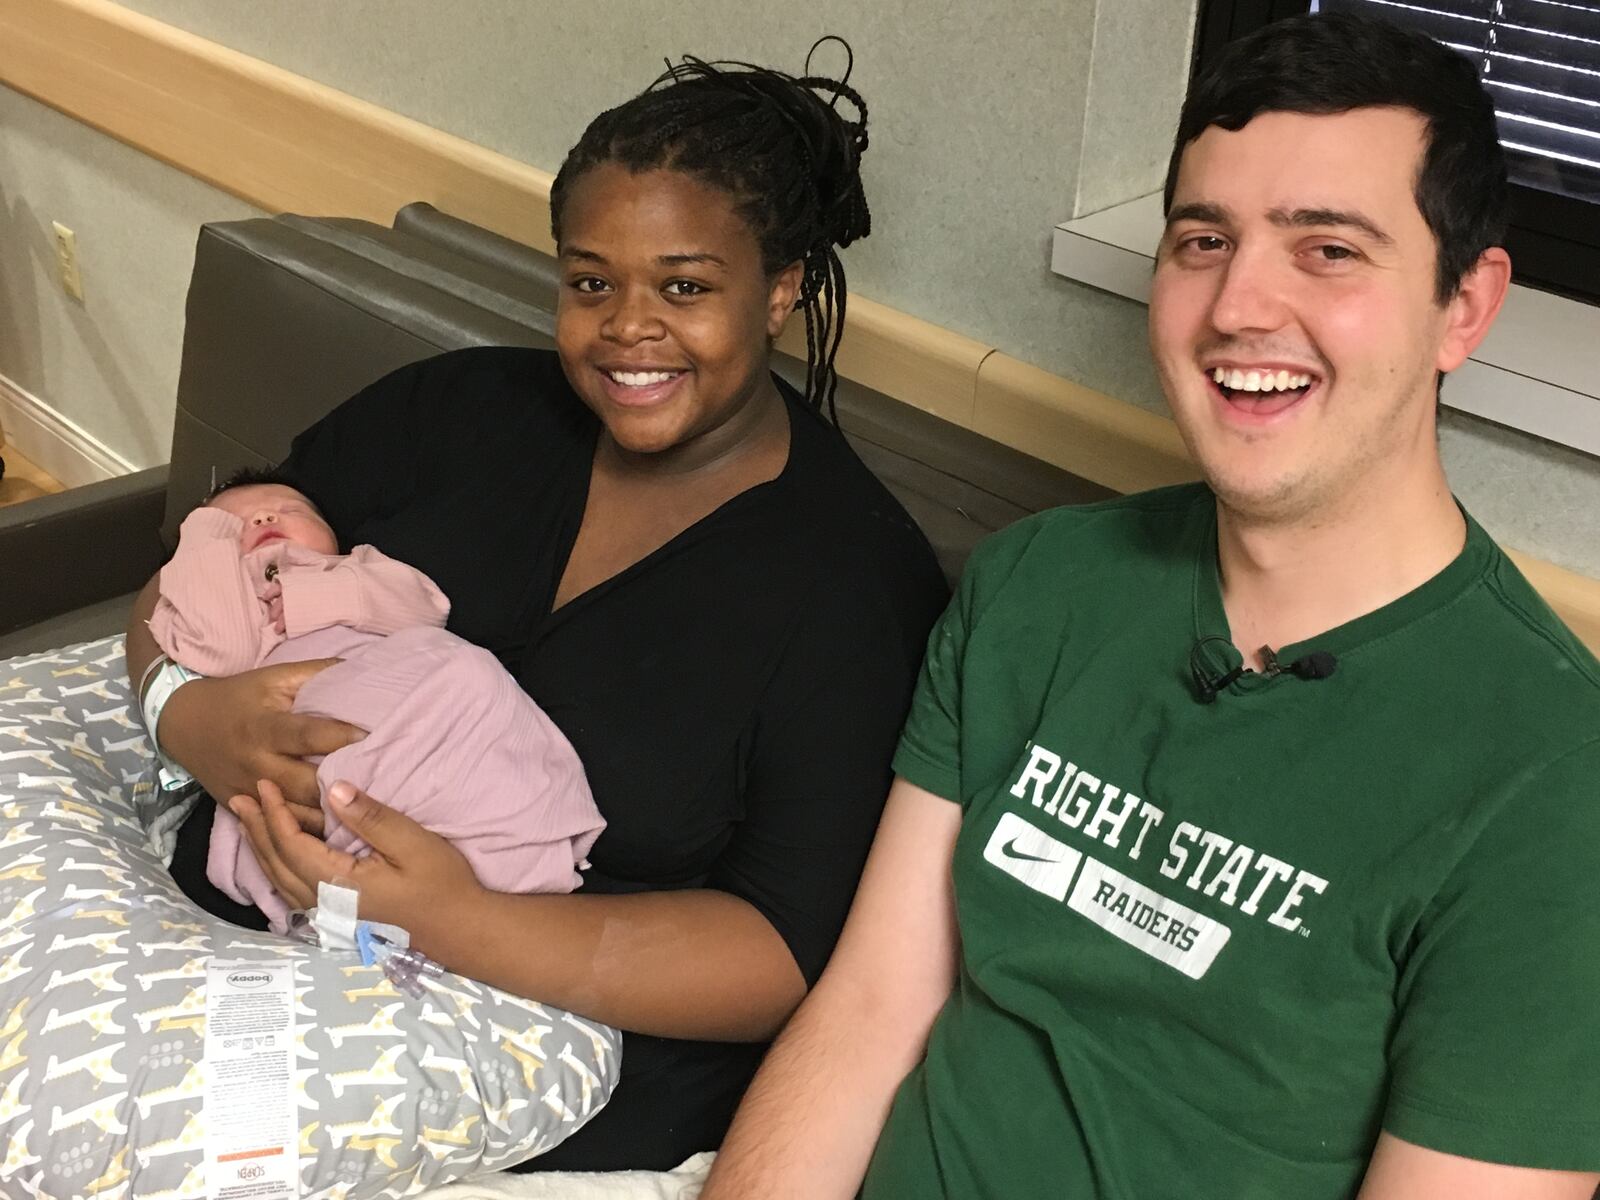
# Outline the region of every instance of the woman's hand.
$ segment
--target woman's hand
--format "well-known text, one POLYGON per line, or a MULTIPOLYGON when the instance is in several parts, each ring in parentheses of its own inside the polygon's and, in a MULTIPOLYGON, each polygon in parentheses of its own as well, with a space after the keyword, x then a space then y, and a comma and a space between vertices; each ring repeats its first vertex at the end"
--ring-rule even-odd
POLYGON ((326 659, 256 669, 231 677, 195 679, 175 691, 162 712, 158 732, 163 749, 192 773, 213 797, 229 797, 244 792, 253 793, 258 780, 270 779, 293 807, 302 826, 320 832, 322 819, 315 767, 303 760, 306 756, 325 755, 361 739, 364 732, 344 722, 292 713, 294 699, 306 680, 340 660, 326 659))
POLYGON ((319 882, 347 881, 359 891, 359 918, 398 925, 412 933, 414 946, 438 960, 438 947, 428 944, 430 930, 452 927, 447 911, 458 912, 483 890, 465 857, 447 841, 398 812, 358 792, 351 784, 341 781, 329 789, 328 802, 338 819, 372 848, 364 858, 335 850, 300 828, 278 787, 270 779, 259 780, 260 802, 245 794, 234 795, 228 807, 239 817, 259 861, 271 882, 292 908, 308 909, 316 904, 319 882))
POLYGON ((706 1040, 769 1040, 801 1000, 806 982, 785 943, 767 918, 745 900, 707 888, 617 895, 577 893, 508 894, 488 890, 478 882, 467 860, 448 841, 342 782, 329 789, 329 810, 373 849, 363 858, 335 850, 297 827, 281 794, 270 780, 261 780, 259 802, 246 793, 233 796, 228 806, 237 815, 268 878, 291 907, 311 908, 320 882, 345 882, 359 890, 359 917, 400 926, 411 934, 411 945, 449 970, 484 983, 634 1031, 666 1037, 706 1040))

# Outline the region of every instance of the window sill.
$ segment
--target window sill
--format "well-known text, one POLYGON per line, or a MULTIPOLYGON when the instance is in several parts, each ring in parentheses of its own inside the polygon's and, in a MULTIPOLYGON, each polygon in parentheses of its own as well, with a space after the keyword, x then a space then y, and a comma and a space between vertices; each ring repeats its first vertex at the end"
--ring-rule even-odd
MULTIPOLYGON (((1451 407, 1600 457, 1600 308, 1515 284, 1493 329, 1477 353, 1450 377, 1442 396, 1451 407)), ((1161 195, 1156 193, 1055 227, 1051 269, 1058 275, 1148 304, 1155 252, 1163 227, 1161 195)))

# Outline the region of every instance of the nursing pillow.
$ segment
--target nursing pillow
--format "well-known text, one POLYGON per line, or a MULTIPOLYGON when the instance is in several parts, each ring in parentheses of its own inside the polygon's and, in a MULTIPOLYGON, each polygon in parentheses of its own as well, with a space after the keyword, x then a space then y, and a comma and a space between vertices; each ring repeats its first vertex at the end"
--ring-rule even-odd
POLYGON ((397 989, 378 967, 274 935, 238 929, 198 909, 178 891, 146 835, 165 799, 154 786, 152 756, 125 678, 120 637, 0 663, 0 1178, 4 1195, 105 1200, 275 1200, 282 1196, 362 1198, 412 1195, 431 1186, 522 1161, 562 1141, 604 1105, 617 1079, 622 1041, 615 1030, 453 975, 420 978, 421 996, 397 989))

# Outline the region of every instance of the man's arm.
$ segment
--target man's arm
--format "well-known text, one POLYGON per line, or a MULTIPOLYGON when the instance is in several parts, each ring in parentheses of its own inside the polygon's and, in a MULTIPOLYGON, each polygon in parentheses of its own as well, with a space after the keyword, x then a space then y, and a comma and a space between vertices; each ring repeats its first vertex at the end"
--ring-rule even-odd
POLYGON ((775 1044, 743 1101, 701 1200, 852 1197, 859 1187, 897 1087, 922 1056, 930 1028, 955 985, 959 945, 950 865, 961 816, 958 806, 898 778, 890 793, 857 896, 835 952, 815 988, 775 1044))
POLYGON ((1424 1148, 1385 1133, 1381 1135, 1357 1200, 1460 1200, 1463 1196, 1478 1200, 1592 1200, 1600 1183, 1600 1173, 1559 1171, 1508 1166, 1477 1161, 1424 1148))

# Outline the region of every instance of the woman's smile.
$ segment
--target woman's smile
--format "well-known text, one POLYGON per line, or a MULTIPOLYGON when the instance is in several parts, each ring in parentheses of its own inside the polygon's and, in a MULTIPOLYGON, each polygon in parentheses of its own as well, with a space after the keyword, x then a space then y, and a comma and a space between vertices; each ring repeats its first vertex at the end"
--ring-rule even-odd
POLYGON ((670 402, 687 381, 691 372, 683 368, 622 368, 601 366, 596 369, 608 394, 615 403, 626 406, 643 408, 670 402))

